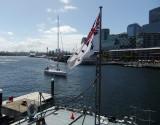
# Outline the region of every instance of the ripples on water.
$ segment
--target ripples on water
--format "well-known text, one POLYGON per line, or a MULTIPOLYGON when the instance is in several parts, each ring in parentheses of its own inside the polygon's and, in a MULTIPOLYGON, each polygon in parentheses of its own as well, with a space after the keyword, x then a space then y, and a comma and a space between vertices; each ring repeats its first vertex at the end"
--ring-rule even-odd
MULTIPOLYGON (((134 68, 115 66, 103 66, 102 69, 102 111, 103 113, 116 116, 127 115, 131 113, 131 109, 129 107, 132 105, 136 106, 140 109, 152 109, 158 111, 153 117, 158 120, 160 108, 160 70, 156 70, 141 68, 134 68)), ((46 59, 35 58, 23 57, 0 57, 0 88, 2 88, 4 92, 4 97, 5 99, 12 95, 17 96, 31 92, 37 91, 50 92, 50 81, 52 77, 44 75, 43 70, 46 66, 50 64, 54 64, 53 62, 46 59)), ((66 65, 61 63, 61 67, 68 72, 67 78, 55 78, 55 90, 56 98, 59 99, 61 98, 64 101, 77 95, 87 88, 90 84, 90 83, 94 81, 95 75, 95 66, 81 66, 81 65, 77 67, 71 71, 68 70, 66 65)), ((80 100, 85 102, 87 106, 88 105, 93 105, 94 98, 93 90, 89 90, 87 94, 87 98, 80 100)))

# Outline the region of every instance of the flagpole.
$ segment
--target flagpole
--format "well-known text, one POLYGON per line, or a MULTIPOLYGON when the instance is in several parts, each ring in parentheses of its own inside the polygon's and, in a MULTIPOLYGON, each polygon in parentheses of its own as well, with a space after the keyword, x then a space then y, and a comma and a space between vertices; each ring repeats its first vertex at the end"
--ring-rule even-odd
POLYGON ((100 8, 100 16, 99 14, 100 18, 100 23, 99 38, 99 51, 97 55, 96 72, 96 80, 95 95, 95 125, 99 125, 100 125, 100 121, 101 109, 101 62, 102 54, 102 50, 101 37, 102 39, 101 35, 102 19, 102 6, 98 7, 100 8), (96 122, 98 119, 98 124, 96 122), (97 116, 98 114, 98 118, 97 116))
POLYGON ((102 47, 101 40, 102 42, 101 38, 103 38, 101 36, 102 32, 101 34, 102 22, 102 6, 98 7, 100 8, 100 30, 99 41, 100 39, 99 46, 99 60, 97 61, 99 61, 98 65, 99 69, 98 67, 99 71, 98 70, 99 74, 98 76, 99 76, 98 81, 99 85, 98 83, 98 100, 99 98, 98 105, 98 121, 99 125, 100 125, 100 121, 101 109, 101 66, 102 52, 102 47))

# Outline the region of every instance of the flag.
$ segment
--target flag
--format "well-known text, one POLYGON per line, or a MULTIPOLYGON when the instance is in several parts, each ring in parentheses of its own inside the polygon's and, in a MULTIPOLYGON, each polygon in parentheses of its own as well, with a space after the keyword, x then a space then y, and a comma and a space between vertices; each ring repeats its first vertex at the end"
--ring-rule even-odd
POLYGON ((91 29, 87 36, 87 37, 84 42, 83 42, 81 46, 77 51, 78 52, 74 52, 72 56, 68 59, 67 63, 68 63, 69 68, 73 68, 78 65, 82 62, 85 55, 92 49, 93 45, 92 46, 92 41, 94 37, 98 32, 98 31, 100 28, 100 15, 99 13, 94 23, 93 24, 91 29))

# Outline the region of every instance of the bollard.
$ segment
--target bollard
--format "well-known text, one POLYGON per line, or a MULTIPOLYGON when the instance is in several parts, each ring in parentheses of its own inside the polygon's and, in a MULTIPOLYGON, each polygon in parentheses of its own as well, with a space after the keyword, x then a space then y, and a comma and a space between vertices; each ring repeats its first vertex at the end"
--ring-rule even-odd
POLYGON ((53 106, 55 104, 54 95, 54 79, 52 77, 51 82, 51 94, 53 101, 53 106))
POLYGON ((0 117, 2 117, 2 111, 1 113, 2 104, 3 98, 2 100, 3 95, 2 97, 3 91, 4 90, 0 89, 0 117))

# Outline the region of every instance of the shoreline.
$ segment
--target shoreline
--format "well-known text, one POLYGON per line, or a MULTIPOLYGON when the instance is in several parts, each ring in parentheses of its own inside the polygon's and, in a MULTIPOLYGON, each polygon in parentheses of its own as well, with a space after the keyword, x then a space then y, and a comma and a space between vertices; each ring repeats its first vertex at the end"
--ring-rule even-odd
MULTIPOLYGON (((136 61, 138 62, 133 62, 135 61, 131 62, 117 61, 102 61, 102 65, 117 65, 127 67, 142 68, 147 68, 160 69, 160 63, 143 63, 136 61)), ((97 63, 94 61, 85 61, 84 63, 83 61, 81 65, 94 65, 97 63)))

